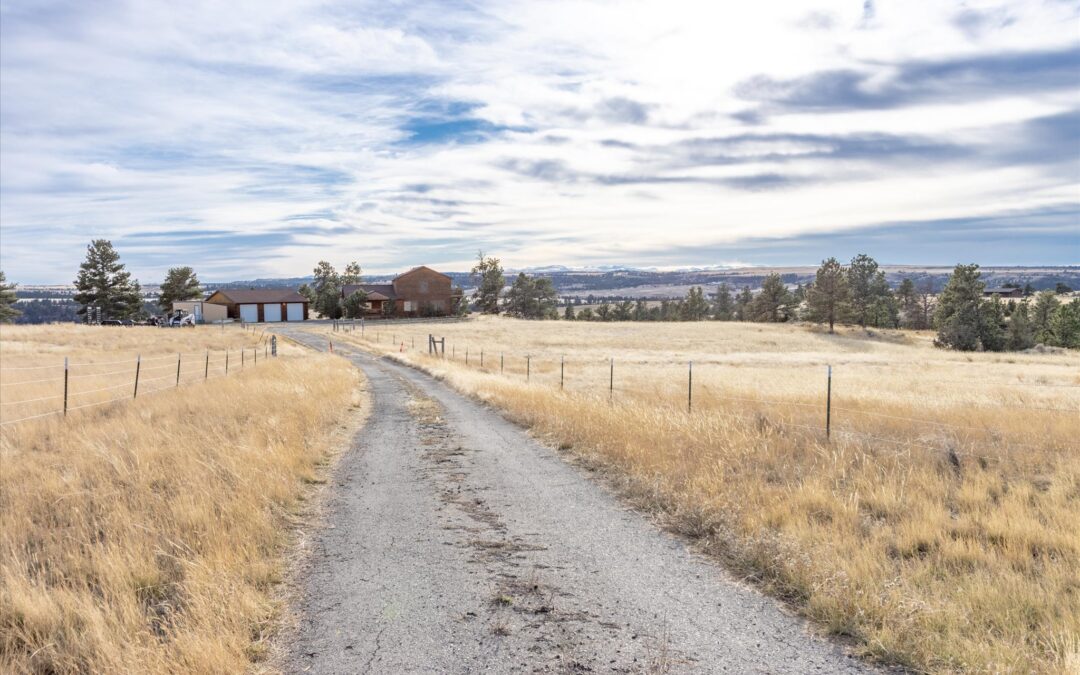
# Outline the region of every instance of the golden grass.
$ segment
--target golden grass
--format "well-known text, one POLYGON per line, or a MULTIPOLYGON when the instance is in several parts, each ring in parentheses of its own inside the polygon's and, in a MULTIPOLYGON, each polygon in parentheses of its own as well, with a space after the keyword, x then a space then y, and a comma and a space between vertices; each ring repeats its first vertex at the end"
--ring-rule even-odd
MULTIPOLYGON (((263 658, 278 608, 272 591, 282 577, 289 536, 287 525, 356 400, 358 374, 334 357, 303 353, 293 347, 293 355, 260 362, 257 368, 150 396, 82 410, 68 418, 52 417, 6 426, 0 436, 0 671, 15 673, 209 673, 242 672, 263 658)), ((133 345, 138 329, 100 329, 99 353, 89 347, 82 328, 12 329, 4 327, 0 342, 4 365, 12 365, 9 336, 14 336, 24 364, 47 359, 27 346, 38 342, 46 356, 64 352, 65 339, 78 340, 83 360, 112 361, 116 350, 136 348, 148 353, 206 349, 202 332, 148 329, 133 345)), ((250 340, 237 332, 234 345, 250 340)))
POLYGON ((829 632, 853 637, 867 657, 932 672, 1068 672, 1080 658, 1080 354, 964 354, 933 349, 928 334, 894 333, 872 336, 854 330, 831 336, 807 327, 736 324, 625 324, 535 323, 486 318, 458 323, 371 326, 362 341, 357 333, 330 333, 327 338, 358 342, 429 370, 460 389, 495 404, 554 443, 612 471, 626 493, 673 528, 694 537, 735 570, 787 600, 829 632), (831 443, 823 437, 825 363, 834 364, 834 431, 831 443), (447 360, 431 359, 425 354, 427 333, 447 336, 447 360), (695 410, 686 412, 687 361, 694 359, 695 410), (608 400, 609 355, 616 358, 614 401, 608 400), (566 355, 566 390, 559 390, 559 357, 566 355), (531 354, 530 381, 525 382, 525 354, 531 354))

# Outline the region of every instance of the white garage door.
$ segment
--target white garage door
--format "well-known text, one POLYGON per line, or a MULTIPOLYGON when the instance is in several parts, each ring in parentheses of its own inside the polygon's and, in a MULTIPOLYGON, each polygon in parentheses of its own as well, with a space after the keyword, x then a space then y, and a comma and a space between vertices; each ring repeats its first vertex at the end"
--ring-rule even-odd
POLYGON ((287 303, 287 321, 303 321, 303 303, 287 303))
POLYGON ((241 304, 239 307, 241 319, 246 322, 254 323, 258 321, 258 305, 254 304, 241 304))
POLYGON ((278 303, 269 303, 264 305, 264 322, 279 322, 282 320, 281 311, 281 305, 278 303))

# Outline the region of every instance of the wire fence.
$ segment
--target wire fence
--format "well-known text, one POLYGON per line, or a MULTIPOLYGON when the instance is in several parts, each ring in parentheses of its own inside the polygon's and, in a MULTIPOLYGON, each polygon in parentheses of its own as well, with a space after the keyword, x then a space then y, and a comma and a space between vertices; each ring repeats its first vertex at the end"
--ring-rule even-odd
POLYGON ((185 386, 240 373, 278 356, 276 342, 261 342, 257 345, 235 349, 148 356, 138 355, 133 359, 98 362, 74 362, 67 358, 55 365, 0 367, 0 428, 32 420, 56 416, 66 417, 71 412, 132 400, 185 386))
POLYGON ((1000 387, 1017 397, 1016 402, 967 401, 957 400, 945 405, 929 397, 920 397, 919 405, 903 409, 916 415, 871 409, 882 402, 868 401, 855 394, 838 395, 836 377, 839 373, 832 365, 800 363, 800 367, 818 366, 818 375, 809 379, 805 373, 784 373, 790 366, 782 364, 776 378, 769 374, 771 385, 789 385, 800 393, 769 396, 746 395, 746 391, 761 390, 760 384, 744 380, 725 382, 723 369, 742 370, 746 366, 713 358, 700 363, 687 360, 680 366, 662 358, 572 358, 547 352, 541 355, 454 344, 443 338, 381 328, 365 327, 342 322, 327 335, 332 344, 335 332, 345 333, 336 339, 358 340, 400 352, 420 353, 423 357, 443 359, 488 375, 605 399, 613 404, 619 401, 661 405, 688 413, 705 410, 756 423, 766 420, 767 425, 808 433, 828 440, 834 436, 896 446, 901 453, 916 449, 941 450, 943 446, 956 455, 990 460, 997 457, 961 447, 981 446, 1032 451, 1041 449, 1031 444, 1031 427, 1025 427, 1021 436, 988 423, 966 424, 932 418, 936 415, 953 415, 966 409, 1007 411, 1020 415, 1040 415, 1038 424, 1064 424, 1075 431, 1070 438, 1080 436, 1080 383, 986 379, 968 381, 932 378, 934 384, 965 384, 973 391, 984 391, 989 387, 1000 387), (896 430, 896 423, 903 424, 904 438, 891 438, 880 433, 881 428, 896 430), (1054 390, 1053 400, 1027 393, 1054 390), (681 407, 677 391, 682 388, 681 407))

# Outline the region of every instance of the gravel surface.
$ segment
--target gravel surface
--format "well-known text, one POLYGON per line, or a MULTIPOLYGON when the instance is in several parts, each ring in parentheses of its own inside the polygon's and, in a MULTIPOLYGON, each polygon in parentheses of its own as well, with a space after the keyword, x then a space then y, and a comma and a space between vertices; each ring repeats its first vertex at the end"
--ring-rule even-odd
MULTIPOLYGON (((683 542, 626 507, 593 480, 494 411, 455 392, 425 374, 389 360, 334 345, 367 375, 373 398, 370 418, 337 468, 326 505, 326 524, 312 537, 312 550, 300 581, 299 628, 286 644, 288 672, 343 673, 574 673, 603 672, 814 673, 867 672, 867 668, 831 642, 809 634, 803 621, 786 614, 775 602, 731 580, 719 567, 691 553, 683 542)), ((276 329, 322 350, 327 341, 292 327, 276 329)))

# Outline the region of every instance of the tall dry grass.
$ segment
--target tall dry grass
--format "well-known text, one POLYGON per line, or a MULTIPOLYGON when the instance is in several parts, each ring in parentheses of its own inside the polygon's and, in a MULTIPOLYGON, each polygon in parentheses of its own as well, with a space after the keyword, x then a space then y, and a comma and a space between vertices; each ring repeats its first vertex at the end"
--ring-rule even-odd
MULTIPOLYGON (((0 443, 0 671, 15 673, 215 673, 244 671, 262 659, 277 610, 272 591, 283 575, 289 521, 356 401, 358 375, 331 356, 311 355, 276 358, 240 374, 90 409, 67 418, 51 417, 3 427, 0 443)), ((146 334, 138 346, 147 351, 192 348, 192 344, 148 344, 157 336, 190 340, 196 332, 160 331, 146 334)), ((8 336, 13 333, 27 344, 26 332, 3 330, 0 345, 8 364, 8 336)), ((66 329, 53 329, 44 344, 62 346, 66 329)))
POLYGON ((692 536, 736 571, 790 602, 830 633, 852 637, 867 657, 931 672, 1065 672, 1080 658, 1080 354, 961 354, 934 349, 927 334, 866 335, 852 330, 834 337, 804 327, 733 324, 580 324, 483 319, 456 324, 385 326, 366 333, 328 333, 328 339, 352 341, 412 363, 495 405, 551 441, 610 472, 626 493, 673 528, 692 536), (834 364, 834 436, 828 441, 823 434, 825 363, 834 364), (447 336, 447 360, 424 354, 428 332, 447 336), (695 360, 695 408, 686 411, 686 360, 695 360), (609 354, 616 356, 616 391, 608 399, 609 354), (567 389, 559 390, 559 359, 566 354, 567 389), (525 354, 531 355, 529 381, 525 380, 525 354))

